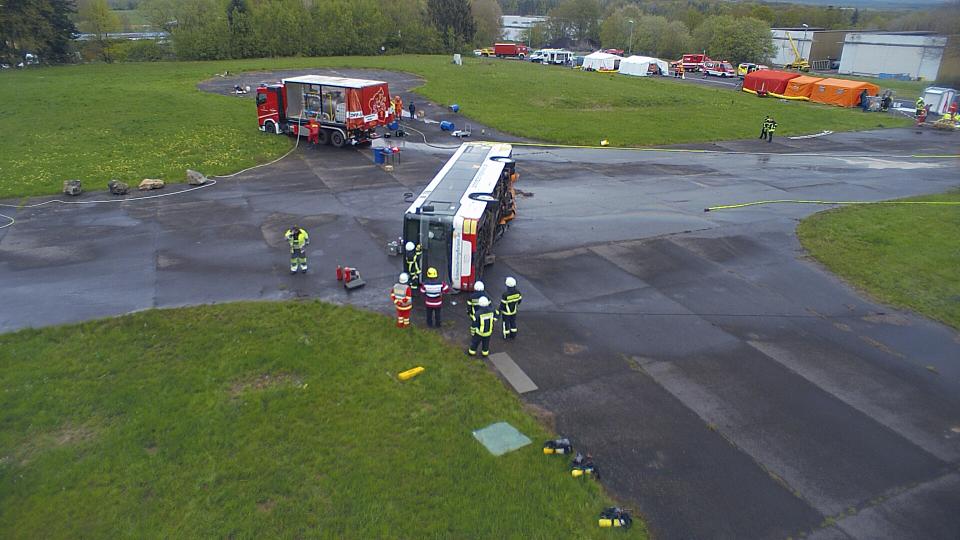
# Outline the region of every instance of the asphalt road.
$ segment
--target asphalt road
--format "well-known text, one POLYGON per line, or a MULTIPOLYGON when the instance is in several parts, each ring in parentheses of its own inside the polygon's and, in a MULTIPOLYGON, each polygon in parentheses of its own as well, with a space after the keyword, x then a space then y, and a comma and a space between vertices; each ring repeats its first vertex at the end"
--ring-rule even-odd
MULTIPOLYGON (((498 294, 505 275, 516 275, 525 298, 520 315, 521 339, 508 343, 495 338, 492 352, 506 351, 540 388, 522 398, 549 411, 557 430, 596 457, 610 493, 645 515, 656 538, 958 539, 960 523, 960 334, 941 325, 867 300, 806 258, 794 234, 797 221, 820 207, 782 205, 703 213, 710 205, 786 198, 876 200, 943 191, 960 185, 958 161, 889 157, 893 155, 956 153, 958 135, 906 129, 836 135, 806 140, 746 141, 701 145, 703 149, 741 154, 514 147, 521 174, 519 215, 497 248, 498 260, 487 272, 488 290, 498 294)), ((115 204, 6 210, 18 223, 0 231, 0 332, 59 324, 153 308, 254 299, 316 298, 389 312, 387 293, 401 264, 383 249, 399 232, 404 192, 421 189, 452 152, 408 139, 394 174, 374 167, 370 149, 299 148, 287 159, 188 194, 115 204), (282 231, 295 222, 311 231, 311 274, 289 276, 282 231), (358 267, 370 285, 347 294, 333 278, 337 263, 358 267)), ((455 298, 444 334, 459 343, 467 342, 461 299, 455 298)), ((431 124, 413 124, 442 146, 457 142, 431 124)), ((432 120, 451 117, 439 108, 423 104, 432 120)), ((108 198, 105 194, 84 194, 84 200, 108 198)), ((423 324, 419 306, 413 324, 423 324)))

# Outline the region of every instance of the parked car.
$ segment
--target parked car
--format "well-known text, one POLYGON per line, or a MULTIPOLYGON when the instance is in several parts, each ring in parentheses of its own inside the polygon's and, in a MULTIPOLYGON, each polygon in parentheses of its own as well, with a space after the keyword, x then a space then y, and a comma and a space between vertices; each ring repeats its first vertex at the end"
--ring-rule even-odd
POLYGON ((742 79, 749 73, 755 71, 769 69, 769 67, 765 65, 760 64, 748 63, 740 63, 737 68, 737 76, 742 79))
POLYGON ((709 60, 704 62, 703 67, 704 77, 708 76, 729 77, 737 77, 737 72, 730 62, 709 60))

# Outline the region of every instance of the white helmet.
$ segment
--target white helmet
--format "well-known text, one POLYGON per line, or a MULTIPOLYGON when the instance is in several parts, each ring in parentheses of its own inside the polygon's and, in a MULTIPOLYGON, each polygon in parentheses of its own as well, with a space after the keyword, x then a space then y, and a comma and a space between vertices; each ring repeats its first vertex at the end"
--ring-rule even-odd
POLYGON ((413 251, 415 248, 415 246, 413 242, 408 241, 405 245, 405 250, 408 251, 413 251))
POLYGON ((409 280, 409 276, 406 272, 399 274, 399 283, 403 284, 407 284, 409 280))
POLYGON ((478 305, 482 307, 488 307, 490 304, 490 299, 485 296, 483 296, 478 299, 478 305))
POLYGON ((485 286, 483 282, 481 281, 476 281, 474 285, 474 290, 480 292, 484 291, 485 286))
POLYGON ((507 277, 505 280, 505 285, 508 287, 515 287, 517 283, 515 278, 511 277, 507 277))

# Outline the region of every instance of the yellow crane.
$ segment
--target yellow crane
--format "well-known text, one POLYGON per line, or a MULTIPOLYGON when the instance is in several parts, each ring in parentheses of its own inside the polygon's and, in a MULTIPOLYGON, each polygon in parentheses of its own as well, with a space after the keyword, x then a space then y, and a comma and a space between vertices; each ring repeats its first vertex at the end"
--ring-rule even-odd
POLYGON ((810 65, 807 59, 804 59, 801 55, 793 39, 789 32, 785 32, 787 38, 792 48, 795 57, 793 61, 784 65, 784 68, 789 69, 796 69, 805 72, 810 72, 810 65))

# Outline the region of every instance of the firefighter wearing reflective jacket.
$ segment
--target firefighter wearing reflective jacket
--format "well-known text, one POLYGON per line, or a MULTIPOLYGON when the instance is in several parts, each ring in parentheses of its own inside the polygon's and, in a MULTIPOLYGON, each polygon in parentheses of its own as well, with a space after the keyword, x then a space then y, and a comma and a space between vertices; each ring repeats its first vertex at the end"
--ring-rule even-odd
POLYGON ((408 283, 410 278, 407 273, 401 273, 398 280, 391 290, 390 297, 396 308, 397 312, 397 328, 407 328, 410 324, 410 313, 412 309, 412 290, 408 283))
POLYGON ((307 273, 307 258, 305 250, 305 246, 309 245, 309 235, 305 230, 297 226, 293 226, 285 232, 285 238, 289 244, 291 253, 290 266, 291 274, 295 274, 299 268, 301 273, 307 273))
POLYGON ((412 287, 419 287, 421 280, 421 271, 422 249, 421 245, 408 241, 405 245, 405 270, 409 277, 412 287))
POLYGON ((518 308, 522 300, 522 295, 516 286, 516 279, 512 277, 506 277, 505 284, 507 289, 503 292, 497 312, 501 319, 504 339, 515 339, 518 332, 516 320, 518 308))
POLYGON ((925 113, 925 103, 922 96, 917 98, 916 103, 916 108, 915 117, 919 118, 924 111, 925 113))
POLYGON ((489 356, 489 346, 490 338, 492 334, 496 319, 496 315, 492 307, 489 299, 485 296, 479 299, 475 312, 475 318, 472 323, 472 333, 470 346, 467 352, 470 356, 476 356, 478 349, 483 357, 489 356))
POLYGON ((486 297, 489 301, 490 299, 486 292, 484 291, 485 287, 483 281, 477 281, 474 285, 474 293, 468 298, 466 302, 468 315, 471 321, 471 336, 474 332, 473 323, 475 320, 475 313, 478 301, 481 297, 486 297))
POLYGON ((419 290, 424 296, 424 300, 427 312, 427 326, 441 327, 441 311, 443 303, 443 295, 449 292, 449 286, 438 278, 438 273, 435 268, 431 267, 427 271, 427 280, 421 284, 419 290))

